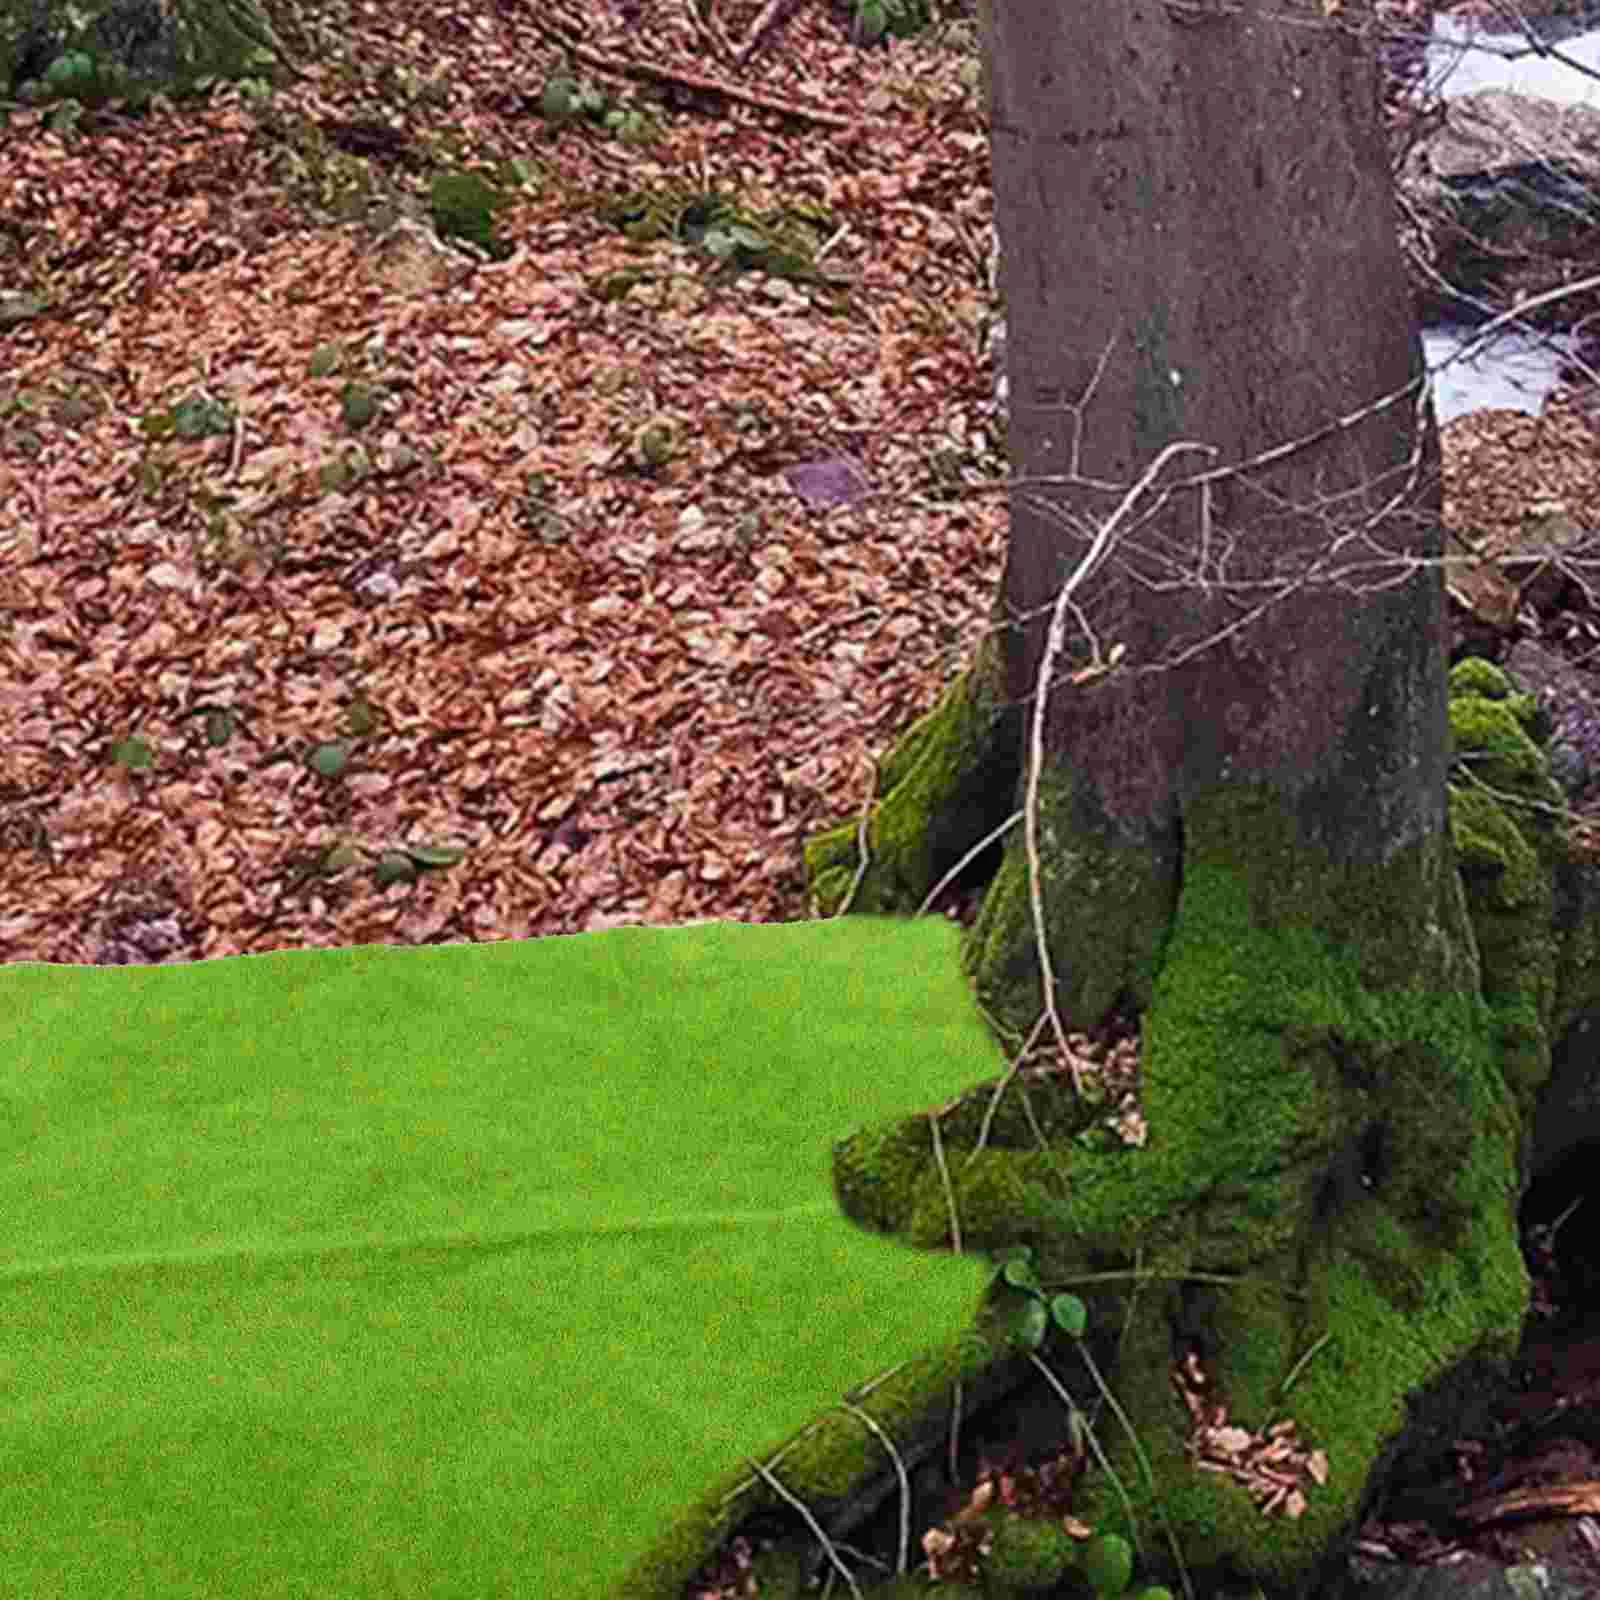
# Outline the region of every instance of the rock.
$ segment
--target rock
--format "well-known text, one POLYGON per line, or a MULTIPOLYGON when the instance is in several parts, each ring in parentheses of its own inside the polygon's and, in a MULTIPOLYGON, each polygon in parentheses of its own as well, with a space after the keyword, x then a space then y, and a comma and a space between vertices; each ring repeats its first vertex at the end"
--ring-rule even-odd
POLYGON ((1600 700, 1592 674, 1578 670, 1563 657, 1530 640, 1518 640, 1506 658, 1505 667, 1524 688, 1533 693, 1550 720, 1552 731, 1547 747, 1551 771, 1571 802, 1580 803, 1600 776, 1600 700))
POLYGON ((1593 1578, 1551 1562, 1502 1567, 1476 1559, 1448 1565, 1415 1566, 1364 1561, 1352 1562, 1349 1577, 1325 1600, 1583 1600, 1594 1593, 1593 1578))
MULTIPOLYGON (((1436 126, 1413 145, 1395 174, 1404 236, 1425 320, 1483 321, 1482 300, 1504 307, 1581 276, 1600 256, 1594 229, 1600 218, 1600 109, 1499 90, 1482 90, 1444 102, 1436 126), (1443 287, 1421 262, 1446 281, 1443 287)), ((1567 326, 1600 304, 1592 291, 1534 319, 1546 325, 1567 326)))
MULTIPOLYGON (((1580 1012, 1553 1049, 1551 1075, 1542 1090, 1533 1126, 1528 1165, 1534 1178, 1554 1173, 1565 1158, 1600 1142, 1600 1086, 1595 1069, 1600 1047, 1600 1011, 1580 1012)), ((1592 869, 1579 869, 1564 886, 1557 915, 1570 926, 1579 918, 1592 919, 1597 913, 1597 876, 1592 869)))

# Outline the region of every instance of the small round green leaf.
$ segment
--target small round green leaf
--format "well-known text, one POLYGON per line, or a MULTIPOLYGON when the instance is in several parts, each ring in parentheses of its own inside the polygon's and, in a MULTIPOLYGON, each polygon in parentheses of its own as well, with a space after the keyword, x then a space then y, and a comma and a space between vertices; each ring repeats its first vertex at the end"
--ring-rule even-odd
POLYGON ((146 769, 153 765, 154 756, 150 745, 139 736, 133 736, 116 744, 112 750, 113 760, 118 764, 130 769, 141 770, 146 769))
POLYGON ((1015 1331, 1018 1342, 1031 1349, 1036 1349, 1042 1344, 1048 1326, 1049 1314, 1042 1300, 1030 1297, 1016 1320, 1015 1331))
POLYGON ((314 349, 309 362, 309 372, 312 377, 325 377, 337 371, 342 363, 343 355, 341 347, 334 343, 324 343, 314 349))
POLYGON ((322 776, 331 778, 337 775, 347 763, 349 754, 349 741, 337 740, 318 745, 311 753, 308 763, 322 776))
POLYGON ((579 85, 571 78, 555 76, 546 80, 541 93, 541 114, 549 121, 561 121, 578 113, 581 94, 579 85))
POLYGON ((364 696, 357 695, 348 706, 346 712, 346 722, 352 734, 358 736, 366 736, 375 731, 380 723, 380 714, 364 696))
POLYGON ((406 854, 415 862, 425 867, 446 866, 457 864, 464 858, 466 850, 455 847, 437 847, 418 845, 407 847, 406 854))
POLYGON ((379 884, 386 885, 396 882, 414 882, 417 876, 417 868, 406 853, 391 851, 383 854, 375 869, 375 876, 379 884))
POLYGON ((1111 1600, 1124 1594, 1132 1575, 1133 1565, 1133 1552, 1127 1541, 1117 1534, 1106 1534, 1093 1539, 1083 1552, 1082 1565, 1083 1574, 1098 1596, 1111 1600))
POLYGON ((372 385, 353 381, 345 384, 340 395, 341 412, 347 425, 354 429, 365 427, 377 416, 380 403, 378 392, 372 385))
POLYGON ((1087 1316, 1086 1306, 1079 1297, 1069 1294, 1058 1294, 1050 1300, 1050 1316, 1057 1326, 1074 1338, 1081 1338, 1086 1328, 1087 1316))
POLYGON ((197 393, 186 396, 174 408, 172 414, 175 431, 183 438, 192 439, 227 433, 232 428, 232 417, 227 407, 222 403, 206 395, 197 393))
POLYGON ((884 33, 888 26, 888 17, 886 9, 878 0, 861 0, 856 16, 856 40, 863 44, 874 44, 884 33))
POLYGON ((1020 1258, 1008 1260, 1002 1271, 1003 1280, 1009 1285, 1023 1289, 1038 1289, 1038 1281, 1030 1261, 1020 1258))

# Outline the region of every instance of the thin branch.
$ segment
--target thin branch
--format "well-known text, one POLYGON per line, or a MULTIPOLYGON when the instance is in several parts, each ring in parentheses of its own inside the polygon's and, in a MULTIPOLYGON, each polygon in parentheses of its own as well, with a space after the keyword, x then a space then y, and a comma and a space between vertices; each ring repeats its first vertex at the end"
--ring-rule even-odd
POLYGON ((811 1529, 834 1568, 843 1576, 853 1595, 862 1600, 862 1594, 852 1575, 839 1556, 834 1545, 804 1502, 787 1489, 770 1470, 747 1456, 745 1461, 773 1490, 798 1511, 811 1529))
POLYGON ((867 836, 868 825, 877 794, 878 768, 874 760, 867 795, 858 821, 857 836, 858 864, 850 887, 836 915, 840 918, 847 913, 866 874, 870 863, 867 836))
POLYGON ((1078 1064, 1068 1045, 1055 1002, 1055 978, 1046 937, 1041 885, 1042 871, 1038 837, 1038 791, 1044 763, 1044 721, 1048 691, 1055 660, 1064 648, 1066 615, 1074 593, 1107 559, 1120 523, 1173 455, 1192 450, 1217 455, 1217 447, 1186 441, 1175 441, 1164 448, 1101 528, 1088 554, 1059 591, 1036 681, 1025 814, 1025 835, 1029 866, 1029 897, 1040 964, 1045 1013, 1068 1062, 1075 1093, 1081 1099, 1083 1086, 1078 1064))
POLYGON ((840 1406, 863 1422, 878 1438, 893 1461, 901 1490, 901 1510, 899 1546, 896 1575, 906 1575, 909 1547, 911 1498, 908 1475, 903 1461, 892 1440, 874 1418, 861 1408, 845 1400, 840 1406))
POLYGON ((933 1150, 944 1188, 950 1219, 952 1247, 957 1254, 963 1250, 958 1210, 944 1154, 937 1111, 929 1111, 927 1115, 931 1130, 933 1150))
POLYGON ((1016 811, 972 846, 941 878, 929 892, 918 908, 916 915, 926 914, 941 892, 980 854, 999 839, 1022 818, 1023 812, 1016 811))

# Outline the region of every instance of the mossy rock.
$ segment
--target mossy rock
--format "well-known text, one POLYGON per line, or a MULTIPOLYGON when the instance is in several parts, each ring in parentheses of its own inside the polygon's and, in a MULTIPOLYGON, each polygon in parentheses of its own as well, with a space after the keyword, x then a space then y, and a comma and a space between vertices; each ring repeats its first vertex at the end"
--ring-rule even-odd
POLYGON ((460 238, 482 249, 495 259, 502 259, 510 253, 510 247, 498 239, 495 232, 495 214, 507 198, 489 177, 477 170, 452 170, 438 173, 432 179, 430 201, 435 227, 442 237, 460 238))

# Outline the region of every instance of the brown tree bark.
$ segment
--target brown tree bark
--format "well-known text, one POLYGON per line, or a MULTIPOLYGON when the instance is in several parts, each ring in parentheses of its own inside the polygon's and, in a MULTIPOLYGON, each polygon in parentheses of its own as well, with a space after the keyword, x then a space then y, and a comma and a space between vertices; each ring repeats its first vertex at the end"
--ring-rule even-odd
POLYGON ((1163 1520, 1190 1567, 1294 1588, 1354 1529, 1369 1471, 1403 1426, 1407 1395, 1457 1384, 1466 1365, 1513 1349, 1527 1297, 1515 1231, 1522 1118, 1548 1062, 1549 978, 1543 962, 1496 965, 1491 1006, 1452 836, 1447 774, 1451 753, 1436 432, 1396 233, 1369 14, 1348 0, 1330 19, 1321 0, 994 0, 988 85, 1010 385, 1011 531, 995 635, 957 686, 885 762, 859 860, 854 821, 808 847, 819 910, 914 911, 946 873, 1009 820, 965 953, 981 1000, 1007 1042, 1136 1020, 1147 1145, 1107 1150, 1086 1108, 1075 1140, 1013 1154, 951 1129, 937 1147, 910 1121, 890 1139, 849 1144, 835 1162, 845 1209, 924 1248, 1032 1246, 1047 1286, 1124 1270, 1130 1284, 1087 1292, 1092 1326, 1119 1331, 1112 1381, 1152 1469, 1123 1440, 1105 1439, 1114 1472, 1084 1485, 1084 1512, 1152 1544, 1163 1520), (1201 1412, 1176 1397, 1176 1361, 1246 1434, 1276 1426, 1328 1466, 1263 1511, 1244 1473, 1196 1470, 1201 1412))
MULTIPOLYGON (((1370 41, 1357 29, 1323 25, 1319 7, 1008 4, 997 13, 992 66, 994 181, 1007 310, 1013 474, 1026 482, 1075 471, 1084 482, 1016 492, 1005 586, 1007 698, 1031 703, 1054 597, 1133 482, 1168 445, 1210 446, 1176 453, 1129 516, 1136 526, 1076 592, 1064 668, 1081 670, 1119 645, 1128 669, 1050 698, 1045 733, 1049 755, 1072 775, 1077 825, 1160 863, 1170 895, 1203 797, 1249 782, 1274 795, 1297 842, 1346 862, 1376 863, 1444 833, 1447 726, 1442 584, 1436 569, 1405 576, 1403 560, 1439 556, 1437 435, 1430 410, 1416 411, 1422 360, 1396 237, 1370 41), (1389 395, 1398 399, 1346 426, 1329 426, 1389 395), (1203 481, 1157 502, 1158 490, 1194 477, 1203 481), (1300 439, 1308 442, 1263 465, 1251 461, 1300 439)), ((1158 931, 1153 917, 1124 944, 1121 984, 1144 1000, 1158 931)), ((1097 958, 1066 994, 1075 1013, 1094 1013, 1114 1001, 1113 976, 1097 958)))

